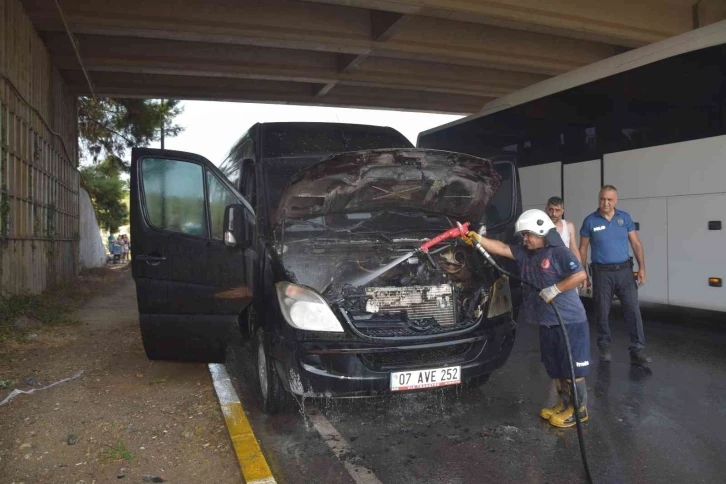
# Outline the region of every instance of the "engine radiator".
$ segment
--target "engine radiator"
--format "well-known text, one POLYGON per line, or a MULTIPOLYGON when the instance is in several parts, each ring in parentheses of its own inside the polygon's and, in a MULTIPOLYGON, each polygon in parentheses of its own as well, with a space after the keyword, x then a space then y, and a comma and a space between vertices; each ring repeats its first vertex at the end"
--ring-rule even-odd
POLYGON ((370 313, 400 312, 406 311, 409 319, 415 319, 434 318, 440 326, 453 326, 456 322, 456 307, 453 288, 448 284, 436 286, 377 287, 366 287, 366 311, 370 313))

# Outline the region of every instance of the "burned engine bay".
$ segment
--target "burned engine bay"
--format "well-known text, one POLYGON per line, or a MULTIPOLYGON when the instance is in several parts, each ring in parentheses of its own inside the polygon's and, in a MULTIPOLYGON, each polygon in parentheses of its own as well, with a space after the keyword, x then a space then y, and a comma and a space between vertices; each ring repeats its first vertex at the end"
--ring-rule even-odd
POLYGON ((463 329, 478 323, 485 313, 490 291, 497 275, 472 248, 460 240, 452 240, 431 250, 429 254, 418 253, 363 286, 357 287, 349 283, 363 274, 376 270, 407 253, 420 244, 421 240, 389 244, 361 240, 328 242, 319 240, 293 243, 285 247, 284 264, 289 280, 312 288, 319 292, 337 314, 348 320, 364 335, 379 337, 390 337, 432 334, 463 329))
POLYGON ((414 250, 446 229, 452 229, 455 220, 486 222, 484 218, 489 201, 499 188, 501 179, 490 161, 464 154, 435 150, 407 148, 363 151, 333 155, 294 176, 282 196, 274 218, 275 248, 289 281, 310 287, 324 298, 339 318, 347 319, 358 331, 369 336, 391 337, 432 334, 466 328, 480 321, 496 276, 494 270, 484 266, 483 259, 461 239, 449 238, 426 253, 414 250), (395 266, 377 275, 390 264, 395 266))

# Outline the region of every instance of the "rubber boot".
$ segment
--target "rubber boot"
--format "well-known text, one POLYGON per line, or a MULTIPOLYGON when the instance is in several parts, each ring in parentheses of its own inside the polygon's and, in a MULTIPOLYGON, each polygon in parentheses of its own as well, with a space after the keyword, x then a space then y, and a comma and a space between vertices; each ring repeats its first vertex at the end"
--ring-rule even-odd
MULTIPOLYGON (((574 412, 574 405, 571 403, 566 409, 552 416, 549 420, 550 424, 556 427, 566 428, 576 426, 576 420, 574 412)), ((575 380, 580 407, 578 412, 581 422, 586 422, 589 418, 587 410, 587 389, 584 377, 575 380)), ((571 380, 567 380, 568 384, 566 385, 572 402, 575 400, 572 397, 570 384, 571 380)))
POLYGON ((638 349, 631 349, 630 354, 631 364, 639 366, 647 367, 649 363, 653 360, 645 354, 642 350, 638 349))
POLYGON ((548 407, 541 409, 540 416, 546 420, 549 420, 553 415, 558 413, 565 409, 569 405, 570 399, 569 393, 565 388, 567 385, 563 379, 556 379, 555 381, 557 390, 560 400, 552 407, 548 407))
POLYGON ((610 362, 612 357, 608 346, 599 346, 600 354, 600 360, 604 362, 610 362))

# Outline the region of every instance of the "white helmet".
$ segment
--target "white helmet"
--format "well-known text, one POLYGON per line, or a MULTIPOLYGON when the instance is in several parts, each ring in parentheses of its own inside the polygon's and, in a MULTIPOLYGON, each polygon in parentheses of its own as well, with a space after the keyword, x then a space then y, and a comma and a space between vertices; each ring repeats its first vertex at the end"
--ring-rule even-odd
POLYGON ((555 229, 555 227, 549 216, 544 211, 537 209, 533 209, 523 212, 517 220, 515 226, 515 233, 520 234, 528 232, 540 237, 544 237, 551 229, 555 229))

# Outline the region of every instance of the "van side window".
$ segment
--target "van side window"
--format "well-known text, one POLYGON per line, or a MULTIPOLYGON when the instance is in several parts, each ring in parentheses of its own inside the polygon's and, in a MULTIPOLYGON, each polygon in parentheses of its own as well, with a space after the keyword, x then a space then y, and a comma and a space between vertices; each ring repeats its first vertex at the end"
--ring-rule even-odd
POLYGON ((203 169, 200 165, 184 161, 165 159, 147 158, 142 160, 141 170, 144 199, 150 223, 157 228, 207 238, 207 228, 204 191, 203 169))
POLYGON ((230 192, 226 186, 209 171, 207 171, 208 194, 209 202, 209 211, 212 239, 223 240, 223 236, 224 228, 223 223, 225 210, 228 205, 239 203, 238 199, 230 192))

